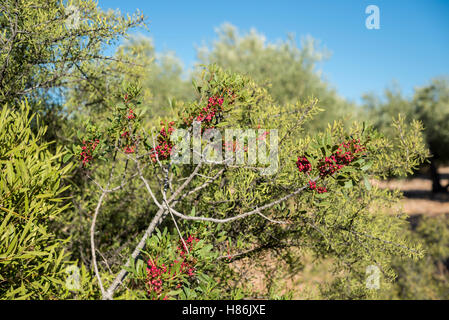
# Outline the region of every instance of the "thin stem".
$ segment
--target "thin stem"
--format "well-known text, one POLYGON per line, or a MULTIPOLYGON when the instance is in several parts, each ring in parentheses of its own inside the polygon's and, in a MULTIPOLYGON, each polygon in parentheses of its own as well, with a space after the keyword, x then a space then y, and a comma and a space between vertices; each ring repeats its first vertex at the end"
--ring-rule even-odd
POLYGON ((96 220, 100 210, 101 205, 106 194, 106 193, 107 192, 103 191, 99 199, 93 218, 90 231, 91 250, 92 252, 92 260, 94 268, 95 273, 99 283, 100 289, 102 293, 103 297, 105 293, 105 292, 101 278, 99 272, 97 264, 96 256, 95 241, 94 237, 96 220))

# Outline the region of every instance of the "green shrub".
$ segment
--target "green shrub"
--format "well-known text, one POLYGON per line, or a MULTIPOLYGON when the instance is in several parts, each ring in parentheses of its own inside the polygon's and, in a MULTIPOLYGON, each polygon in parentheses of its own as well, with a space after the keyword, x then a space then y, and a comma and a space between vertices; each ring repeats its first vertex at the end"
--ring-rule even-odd
POLYGON ((38 120, 29 114, 27 103, 23 103, 19 111, 13 111, 4 105, 0 115, 0 271, 0 298, 17 299, 58 298, 57 293, 64 290, 64 261, 67 255, 62 247, 63 241, 56 238, 49 230, 49 226, 52 220, 66 209, 68 205, 63 205, 61 195, 68 187, 61 186, 61 178, 70 171, 71 165, 62 167, 59 160, 63 154, 59 149, 54 155, 47 150, 49 143, 42 143, 41 139, 45 132, 45 128, 41 127, 37 130, 37 134, 33 134, 30 127, 31 123, 38 120))
POLYGON ((410 237, 423 244, 423 248, 425 252, 423 259, 413 262, 398 258, 393 260, 393 267, 398 276, 391 291, 389 292, 388 298, 410 299, 448 299, 449 285, 449 216, 442 216, 432 217, 421 217, 415 229, 410 231, 410 237))

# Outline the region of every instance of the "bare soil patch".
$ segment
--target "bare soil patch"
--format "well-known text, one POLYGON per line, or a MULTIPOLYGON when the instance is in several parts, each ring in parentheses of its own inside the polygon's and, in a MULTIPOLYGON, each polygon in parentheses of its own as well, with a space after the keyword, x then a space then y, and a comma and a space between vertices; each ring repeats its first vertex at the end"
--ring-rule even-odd
MULTIPOLYGON (((410 215, 422 215, 433 216, 443 214, 449 214, 449 193, 439 193, 435 194, 431 192, 432 187, 432 183, 428 176, 422 174, 409 179, 396 179, 385 181, 377 181, 375 184, 381 188, 398 189, 404 193, 404 198, 402 202, 405 212, 410 215)), ((449 167, 439 168, 442 178, 442 184, 447 186, 449 179, 449 167)))

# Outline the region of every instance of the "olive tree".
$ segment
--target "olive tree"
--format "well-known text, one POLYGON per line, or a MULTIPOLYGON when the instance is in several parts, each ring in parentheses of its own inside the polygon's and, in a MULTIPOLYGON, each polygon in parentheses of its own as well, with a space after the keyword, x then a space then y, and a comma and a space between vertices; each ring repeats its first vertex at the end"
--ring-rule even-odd
POLYGON ((424 126, 424 131, 425 141, 431 153, 430 164, 430 171, 432 182, 432 192, 447 192, 448 186, 442 186, 440 181, 441 179, 438 169, 439 165, 448 163, 449 157, 447 146, 449 142, 449 87, 447 79, 443 78, 435 78, 427 85, 415 88, 413 97, 409 98, 404 97, 398 88, 390 88, 385 91, 385 99, 369 95, 365 95, 365 105, 367 113, 367 117, 373 119, 376 127, 388 134, 392 133, 387 118, 399 113, 405 116, 409 119, 416 119, 421 121, 424 126))
POLYGON ((320 116, 312 120, 306 125, 311 129, 324 129, 329 122, 337 119, 348 120, 353 116, 354 106, 340 97, 334 89, 325 81, 321 72, 317 68, 318 64, 331 56, 328 51, 319 47, 319 42, 310 36, 303 39, 299 48, 294 37, 290 34, 286 40, 275 42, 268 42, 265 36, 254 29, 244 35, 234 25, 224 24, 217 30, 217 38, 210 47, 206 46, 198 48, 198 59, 200 64, 206 64, 215 63, 224 68, 250 76, 261 85, 266 85, 268 91, 275 101, 281 104, 292 104, 290 112, 295 113, 294 104, 299 100, 305 101, 311 97, 319 98, 321 108, 325 110, 320 116))

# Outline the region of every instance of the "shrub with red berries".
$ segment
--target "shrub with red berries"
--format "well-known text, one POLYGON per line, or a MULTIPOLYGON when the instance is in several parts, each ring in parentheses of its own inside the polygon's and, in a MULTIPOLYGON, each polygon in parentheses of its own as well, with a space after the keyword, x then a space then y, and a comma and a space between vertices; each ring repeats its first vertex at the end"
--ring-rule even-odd
POLYGON ((340 143, 338 148, 335 153, 328 157, 325 157, 318 162, 319 175, 323 178, 327 176, 332 175, 337 171, 348 165, 361 155, 362 155, 365 150, 364 146, 360 145, 360 140, 354 139, 346 142, 340 143))
POLYGON ((126 130, 125 129, 121 135, 121 139, 122 137, 121 143, 123 147, 123 152, 126 154, 131 154, 135 153, 136 149, 135 142, 139 138, 134 135, 130 134, 129 131, 126 130))
MULTIPOLYGON (((140 125, 140 118, 136 115, 135 108, 140 103, 136 100, 139 95, 140 89, 136 87, 130 87, 128 92, 121 97, 122 103, 117 106, 112 117, 108 119, 112 124, 108 131, 103 133, 103 135, 109 136, 108 146, 108 150, 113 149, 114 142, 109 135, 115 131, 120 131, 120 139, 118 147, 126 154, 132 154, 136 153, 139 143, 144 142, 143 148, 149 153, 149 158, 153 162, 168 160, 173 151, 174 145, 171 139, 172 134, 175 130, 175 121, 161 121, 161 127, 155 138, 154 143, 151 136, 147 136, 145 140, 141 140, 135 133, 140 125)), ((214 128, 213 125, 219 123, 223 116, 225 97, 229 98, 231 105, 236 97, 232 90, 221 90, 226 93, 223 95, 211 95, 207 100, 207 104, 191 110, 184 117, 181 126, 186 127, 192 125, 193 121, 197 121, 201 122, 201 129, 214 128)), ((83 146, 83 150, 80 154, 83 166, 85 166, 94 159, 91 146, 83 146)), ((223 146, 226 148, 231 148, 235 151, 238 146, 234 142, 232 146, 223 146)), ((95 143, 92 150, 95 150, 96 145, 95 143)), ((265 139, 266 134, 261 138, 265 139)))
POLYGON ((82 142, 82 146, 81 148, 82 150, 80 154, 80 159, 82 162, 83 167, 86 167, 89 162, 93 159, 93 154, 99 143, 99 138, 94 140, 87 141, 83 140, 82 142))
MULTIPOLYGON (((209 277, 201 273, 215 266, 212 262, 215 256, 212 252, 212 245, 207 245, 194 234, 184 236, 183 240, 175 239, 165 228, 164 232, 157 231, 157 235, 153 236, 147 242, 147 248, 145 260, 146 265, 142 272, 142 276, 137 276, 134 281, 137 284, 143 280, 145 285, 147 298, 155 300, 163 299, 164 300, 176 298, 187 298, 182 295, 194 292, 188 289, 195 286, 209 277)), ((136 275, 140 272, 136 270, 131 270, 132 274, 136 275)))
MULTIPOLYGON (((203 107, 197 112, 192 111, 190 114, 184 114, 182 126, 184 127, 192 125, 193 121, 201 122, 202 128, 213 128, 212 124, 216 124, 219 122, 223 112, 224 97, 212 96, 208 100, 207 105, 203 107)), ((156 146, 150 147, 150 157, 153 162, 169 159, 174 147, 171 137, 172 134, 175 130, 175 121, 161 121, 161 128, 156 139, 156 146)), ((153 145, 151 141, 149 145, 153 145)))
MULTIPOLYGON (((360 144, 360 139, 353 139, 339 144, 337 150, 329 156, 326 156, 318 160, 317 167, 319 176, 323 181, 326 177, 331 176, 344 167, 349 165, 361 156, 365 155, 366 147, 360 144)), ((304 156, 299 156, 296 165, 299 171, 299 172, 309 174, 312 170, 312 166, 309 160, 304 156)), ((328 192, 327 188, 323 186, 317 186, 316 181, 314 180, 309 180, 308 185, 309 189, 317 191, 320 194, 328 192)))
POLYGON ((225 100, 223 96, 213 95, 208 98, 206 105, 200 105, 196 108, 188 111, 181 116, 182 120, 183 120, 182 125, 188 127, 192 125, 193 121, 198 121, 202 123, 202 128, 207 128, 217 124, 222 120, 224 111, 224 102, 225 100))
POLYGON ((127 115, 128 120, 132 120, 135 119, 135 115, 133 110, 131 109, 129 109, 128 112, 128 117, 127 115))
POLYGON ((161 128, 157 137, 155 146, 151 148, 151 152, 150 157, 153 162, 169 159, 169 158, 172 153, 173 147, 173 143, 171 140, 171 136, 175 129, 174 125, 176 125, 174 121, 169 122, 161 121, 161 128))
MULTIPOLYGON (((85 200, 94 216, 105 220, 101 225, 92 220, 91 229, 117 234, 115 240, 93 238, 97 233, 91 232, 91 247, 101 243, 101 251, 111 249, 111 257, 116 255, 117 241, 128 240, 139 245, 123 249, 122 253, 134 252, 125 265, 115 265, 115 270, 122 268, 128 272, 105 276, 108 266, 98 259, 102 272, 95 271, 98 278, 108 290, 103 296, 109 298, 122 294, 154 299, 242 298, 256 295, 242 293, 247 283, 241 282, 245 277, 228 262, 248 258, 252 266, 261 263, 266 254, 307 246, 316 255, 335 259, 338 265, 352 265, 358 261, 365 263, 372 260, 363 248, 372 248, 376 256, 386 253, 385 244, 399 239, 397 248, 403 248, 408 244, 399 237, 393 215, 371 214, 384 199, 390 203, 394 197, 368 187, 369 179, 396 168, 412 168, 420 159, 408 156, 415 142, 401 123, 401 143, 391 143, 371 128, 356 124, 349 130, 339 123, 313 138, 301 125, 318 111, 313 103, 298 103, 298 112, 283 115, 284 107, 275 105, 265 89, 242 76, 235 76, 215 67, 203 76, 203 80, 197 87, 198 98, 193 101, 180 103, 176 121, 162 122, 154 137, 143 123, 144 115, 136 105, 136 94, 128 91, 107 122, 102 123, 97 133, 87 132, 83 138, 87 141, 101 141, 92 151, 86 146, 85 163, 100 155, 98 149, 109 153, 106 160, 112 162, 89 173, 102 193, 96 206, 91 205, 91 192, 85 200), (169 160, 175 142, 170 141, 176 128, 190 129, 193 121, 199 121, 203 133, 212 128, 252 128, 262 121, 280 132, 277 173, 267 176, 257 167, 216 163, 192 165, 173 165, 169 160), (165 232, 156 231, 165 225, 165 232), (299 172, 296 178, 291 171, 299 172), (394 161, 406 157, 406 161, 394 161), (194 236, 182 236, 183 232, 194 236), (351 137, 360 137, 362 142, 351 137), (114 286, 121 283, 127 286, 114 286)), ((275 134, 270 131, 259 136, 260 145, 270 146, 270 159, 275 134)), ((225 141, 224 150, 245 150, 244 142, 225 141)), ((284 256, 292 268, 299 260, 286 251, 284 256)), ((277 278, 274 268, 265 273, 277 278)), ((355 266, 364 272, 365 265, 355 266)), ((96 258, 96 251, 92 249, 92 259, 96 258)))
POLYGON ((222 97, 213 96, 208 99, 208 103, 206 107, 204 107, 196 118, 197 121, 210 123, 215 117, 219 115, 219 114, 222 110, 222 107, 224 100, 222 97))
POLYGON ((168 297, 165 293, 174 289, 178 289, 182 287, 184 281, 192 281, 195 275, 195 264, 197 260, 194 257, 187 253, 195 250, 194 244, 200 240, 189 235, 189 237, 186 241, 186 248, 182 243, 182 247, 178 247, 176 252, 177 258, 170 263, 163 263, 158 262, 158 258, 148 258, 146 272, 147 272, 146 283, 148 288, 147 291, 149 298, 154 299, 162 299, 166 300, 168 297), (187 247, 189 248, 187 252, 187 247))
POLYGON ((301 172, 306 173, 311 171, 312 167, 308 159, 304 156, 300 157, 298 157, 298 159, 296 163, 297 166, 300 173, 301 172))

